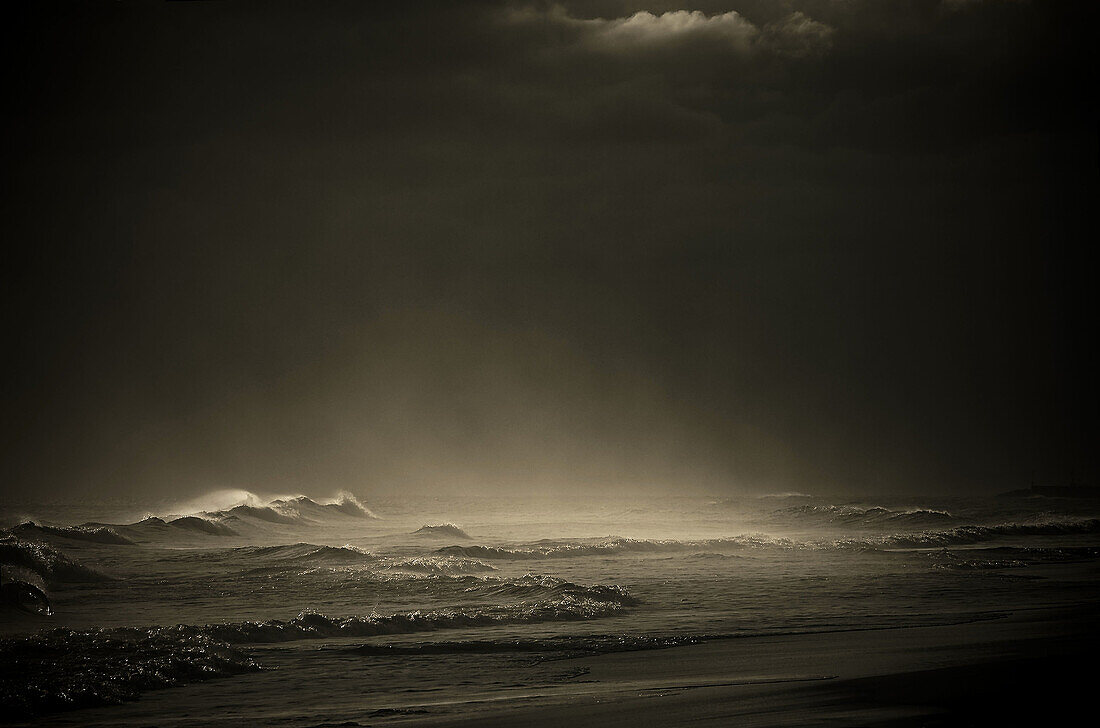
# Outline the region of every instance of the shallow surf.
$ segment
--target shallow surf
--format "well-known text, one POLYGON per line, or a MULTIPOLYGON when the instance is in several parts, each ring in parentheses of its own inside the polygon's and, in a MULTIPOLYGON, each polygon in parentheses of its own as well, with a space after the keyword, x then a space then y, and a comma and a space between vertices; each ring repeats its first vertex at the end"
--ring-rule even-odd
MULTIPOLYGON (((327 500, 299 496, 264 499, 246 493, 238 503, 199 503, 191 514, 166 504, 131 522, 66 521, 72 510, 23 504, 9 515, 0 550, 9 583, 35 584, 50 599, 50 616, 7 600, 2 626, 3 706, 31 723, 98 706, 138 702, 125 711, 126 721, 171 724, 151 696, 167 688, 222 692, 210 686, 228 678, 245 705, 283 704, 272 690, 299 690, 308 681, 311 699, 345 706, 348 670, 370 682, 355 715, 392 706, 460 705, 471 685, 500 693, 581 679, 552 666, 567 656, 665 648, 729 638, 954 624, 999 618, 1008 611, 1090 602, 1100 595, 1092 575, 1100 562, 1100 525, 1092 503, 915 499, 904 502, 833 502, 804 495, 717 501, 685 498, 588 506, 470 500, 365 504, 347 493, 327 500)), ((316 725, 313 712, 282 712, 278 722, 288 726, 316 725)), ((188 720, 213 719, 217 706, 193 705, 188 720)), ((386 721, 406 714, 377 713, 372 720, 386 721)), ((109 725, 110 707, 93 713, 109 725)))

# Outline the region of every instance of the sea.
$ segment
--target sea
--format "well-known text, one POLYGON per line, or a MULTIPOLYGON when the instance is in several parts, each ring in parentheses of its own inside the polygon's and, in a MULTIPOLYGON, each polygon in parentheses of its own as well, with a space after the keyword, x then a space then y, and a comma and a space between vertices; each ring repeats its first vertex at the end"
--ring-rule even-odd
POLYGON ((1047 496, 1030 489, 996 497, 907 496, 844 498, 788 493, 718 498, 692 495, 630 498, 368 497, 363 494, 265 496, 227 489, 182 504, 5 504, 0 510, 0 706, 6 722, 61 726, 397 725, 415 718, 457 719, 503 701, 551 698, 589 689, 583 669, 564 658, 622 651, 646 651, 719 639, 957 624, 999 619, 1024 611, 1096 605, 1100 581, 1100 498, 1047 496))

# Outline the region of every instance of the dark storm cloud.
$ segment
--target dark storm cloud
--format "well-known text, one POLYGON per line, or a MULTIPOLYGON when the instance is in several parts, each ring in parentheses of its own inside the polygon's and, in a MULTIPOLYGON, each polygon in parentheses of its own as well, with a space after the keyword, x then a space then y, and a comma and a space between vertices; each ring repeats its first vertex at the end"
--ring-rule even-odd
POLYGON ((7 479, 22 494, 40 488, 127 493, 234 486, 278 490, 574 487, 579 484, 707 488, 986 488, 1028 477, 1094 473, 1091 366, 1077 346, 1087 336, 1085 274, 1073 231, 1087 220, 1096 189, 1095 63, 1089 33, 1097 13, 1085 3, 804 1, 693 5, 418 3, 383 9, 356 4, 263 8, 232 4, 94 5, 22 13, 6 28, 14 99, 4 225, 23 251, 6 269, 10 355, 7 479))

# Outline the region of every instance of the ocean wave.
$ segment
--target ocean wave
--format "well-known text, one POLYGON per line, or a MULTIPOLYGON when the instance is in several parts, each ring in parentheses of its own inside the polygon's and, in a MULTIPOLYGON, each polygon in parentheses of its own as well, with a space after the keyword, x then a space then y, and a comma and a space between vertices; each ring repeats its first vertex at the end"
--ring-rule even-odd
POLYGON ((380 565, 387 570, 423 574, 435 574, 456 575, 495 571, 497 568, 479 559, 451 556, 421 556, 386 560, 380 565))
POLYGON ((496 581, 487 578, 466 591, 478 590, 483 596, 514 599, 546 598, 559 600, 572 599, 596 600, 626 606, 632 606, 638 603, 628 592, 616 585, 604 585, 582 586, 570 581, 547 575, 526 574, 520 578, 496 581))
POLYGON ((37 524, 32 521, 28 521, 11 528, 12 533, 25 537, 46 536, 54 536, 68 539, 92 542, 96 543, 122 545, 133 545, 133 541, 121 535, 111 528, 106 526, 95 526, 91 525, 66 527, 37 524))
POLYGON ((203 534, 219 536, 234 536, 238 534, 226 524, 208 519, 195 516, 186 516, 174 519, 168 522, 169 526, 203 534))
POLYGON ((346 491, 341 491, 334 499, 320 504, 326 509, 359 518, 377 519, 379 517, 368 508, 352 494, 346 491))
POLYGON ((219 520, 233 518, 250 518, 269 523, 288 525, 300 524, 303 520, 299 514, 286 512, 270 505, 264 506, 258 506, 243 504, 226 510, 200 514, 207 518, 219 520))
POLYGON ((497 571, 496 567, 479 559, 448 555, 400 556, 380 556, 350 545, 339 547, 298 543, 278 546, 249 546, 194 555, 190 558, 222 560, 238 565, 259 563, 263 565, 248 568, 245 573, 254 574, 274 574, 293 571, 356 567, 354 573, 359 580, 374 579, 387 582, 398 581, 410 576, 458 576, 497 571))
POLYGON ((451 628, 467 628, 563 621, 578 621, 610 616, 620 611, 624 605, 617 602, 607 602, 594 599, 569 597, 561 599, 511 605, 432 610, 383 615, 373 614, 366 616, 333 617, 313 612, 303 612, 293 619, 208 625, 197 629, 203 634, 235 644, 255 644, 338 637, 358 637, 425 632, 451 628))
POLYGON ((98 523, 85 523, 82 527, 108 527, 130 540, 142 543, 150 541, 169 540, 180 537, 182 531, 196 533, 204 532, 208 533, 214 530, 220 530, 221 524, 204 518, 194 517, 181 517, 169 522, 156 516, 149 516, 139 521, 123 525, 110 525, 98 523), (210 528, 203 526, 200 521, 210 524, 210 528))
POLYGON ((231 549, 226 552, 216 552, 213 556, 221 558, 228 555, 234 560, 258 560, 287 562, 310 565, 338 565, 361 564, 376 561, 377 557, 370 553, 350 545, 340 547, 312 544, 303 542, 287 545, 265 546, 247 546, 231 549))
POLYGON ((916 548, 970 544, 983 542, 1002 537, 1021 536, 1043 536, 1082 535, 1100 533, 1100 519, 1089 519, 1072 521, 1052 521, 1036 523, 1009 523, 993 525, 966 525, 946 530, 892 535, 869 541, 873 545, 907 548, 916 548))
POLYGON ((140 521, 124 525, 111 525, 96 523, 85 523, 81 528, 109 528, 128 540, 141 543, 171 541, 183 535, 196 536, 238 536, 237 532, 227 524, 237 519, 230 518, 220 519, 196 516, 181 516, 168 521, 156 516, 149 516, 140 521))
POLYGON ((251 493, 248 500, 228 508, 211 511, 206 511, 196 514, 217 521, 248 518, 274 524, 289 525, 306 525, 320 521, 328 521, 334 517, 339 518, 373 519, 378 518, 350 493, 342 492, 334 498, 321 503, 303 495, 274 499, 266 503, 258 502, 251 493))
POLYGON ((597 556, 611 556, 709 550, 737 550, 762 544, 766 540, 756 536, 739 536, 741 537, 687 541, 616 538, 593 543, 556 542, 514 548, 478 545, 461 546, 455 545, 439 548, 436 553, 492 560, 532 560, 597 556))
MULTIPOLYGON (((481 568, 468 564, 455 567, 452 574, 446 567, 437 566, 418 571, 414 568, 392 568, 386 559, 365 569, 340 570, 329 567, 318 567, 306 571, 331 576, 333 587, 346 590, 359 589, 375 598, 382 596, 393 598, 410 597, 429 599, 434 603, 455 604, 479 603, 498 604, 573 599, 595 600, 632 607, 637 602, 627 591, 616 585, 597 584, 588 586, 545 574, 528 574, 518 577, 499 576, 491 565, 482 563, 481 568), (491 573, 469 573, 474 569, 491 573)), ((247 574, 278 574, 287 572, 286 567, 275 566, 251 570, 247 574)))
POLYGON ((343 490, 334 498, 321 503, 303 495, 287 498, 272 500, 267 506, 288 515, 292 514, 300 518, 323 518, 333 515, 349 516, 354 518, 373 519, 378 518, 358 500, 355 496, 343 490))
POLYGON ((176 504, 170 511, 173 515, 200 516, 217 519, 225 519, 235 517, 248 517, 270 522, 289 524, 316 519, 325 519, 333 516, 372 519, 377 517, 351 493, 342 490, 333 498, 322 500, 312 499, 304 495, 284 496, 266 499, 254 493, 238 489, 228 489, 211 492, 189 501, 176 504))
POLYGON ((467 533, 454 523, 445 523, 447 524, 429 525, 424 525, 412 533, 412 535, 443 538, 471 539, 467 533))
POLYGON ((662 554, 703 553, 728 555, 732 552, 769 549, 815 551, 871 551, 893 548, 927 548, 978 543, 998 538, 1016 536, 1071 535, 1100 533, 1100 519, 1070 521, 1053 521, 1037 523, 1010 523, 994 525, 963 525, 948 529, 901 532, 886 535, 797 541, 789 538, 754 534, 702 540, 658 540, 614 538, 594 542, 554 541, 515 546, 453 545, 437 549, 434 553, 495 561, 513 561, 662 554))
POLYGON ((800 505, 781 509, 773 512, 772 517, 777 520, 805 520, 821 525, 834 525, 850 527, 895 526, 932 526, 955 522, 955 518, 951 513, 942 510, 919 508, 904 510, 893 510, 879 506, 865 507, 838 505, 800 505))
POLYGON ((136 699, 141 692, 257 670, 259 666, 248 656, 203 634, 185 634, 156 630, 143 632, 115 630, 84 632, 57 629, 36 636, 0 640, 0 706, 6 718, 24 719, 59 711, 117 703, 136 699))
POLYGON ((44 579, 38 574, 24 567, 0 563, 0 603, 3 607, 14 608, 28 613, 48 616, 52 614, 52 608, 44 579))
POLYGON ((45 543, 24 540, 12 535, 0 536, 0 564, 23 567, 39 575, 48 582, 62 582, 73 583, 110 581, 109 577, 68 557, 60 551, 45 543))
POLYGON ((202 510, 178 512, 162 516, 151 514, 139 521, 126 524, 87 523, 77 526, 50 526, 29 522, 14 527, 11 531, 28 536, 53 536, 108 544, 125 544, 155 542, 178 537, 182 531, 198 536, 243 536, 269 533, 271 525, 302 529, 319 524, 343 523, 350 524, 352 520, 376 519, 375 515, 350 493, 342 492, 332 499, 317 501, 305 496, 286 497, 264 502, 257 495, 244 491, 221 491, 178 507, 182 510, 197 506, 202 510), (203 507, 227 502, 226 507, 209 509, 203 507))
POLYGON ((373 612, 364 616, 332 616, 308 610, 289 620, 249 621, 136 628, 125 627, 106 630, 102 634, 128 640, 140 640, 148 636, 176 639, 205 638, 235 644, 277 643, 296 640, 370 636, 427 632, 451 628, 470 628, 550 622, 572 622, 611 616, 639 603, 630 593, 618 586, 598 584, 587 586, 548 576, 527 575, 517 579, 506 579, 490 576, 405 575, 368 575, 382 585, 386 580, 424 584, 416 593, 435 592, 437 596, 449 595, 464 603, 454 607, 385 614, 373 612))

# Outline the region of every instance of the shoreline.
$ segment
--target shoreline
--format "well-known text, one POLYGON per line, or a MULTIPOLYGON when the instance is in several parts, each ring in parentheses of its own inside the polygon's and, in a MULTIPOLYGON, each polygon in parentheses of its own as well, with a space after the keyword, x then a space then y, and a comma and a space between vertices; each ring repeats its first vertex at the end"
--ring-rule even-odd
POLYGON ((604 654, 560 661, 581 673, 571 694, 566 688, 467 704, 464 716, 409 716, 400 725, 445 727, 502 726, 647 726, 652 725, 737 726, 932 726, 1018 724, 1021 719, 1050 720, 1089 707, 1091 671, 1076 671, 1080 658, 1095 656, 1100 640, 1090 626, 1096 624, 1096 611, 1090 605, 1074 609, 1047 609, 1011 612, 1006 618, 951 625, 726 639, 642 652, 604 654))
POLYGON ((319 728, 386 725, 431 728, 599 726, 638 728, 645 726, 886 726, 891 727, 1046 724, 1079 710, 1090 711, 1092 671, 1077 671, 1076 664, 1097 654, 1097 607, 1088 602, 1070 606, 1015 610, 1003 618, 932 626, 735 637, 660 649, 609 653, 548 661, 555 675, 549 681, 495 686, 469 684, 469 690, 433 699, 425 692, 372 696, 369 669, 347 677, 338 702, 269 701, 272 690, 295 694, 307 687, 309 670, 322 669, 319 664, 284 671, 280 669, 150 692, 135 702, 60 713, 18 725, 205 728, 246 724, 319 728))

